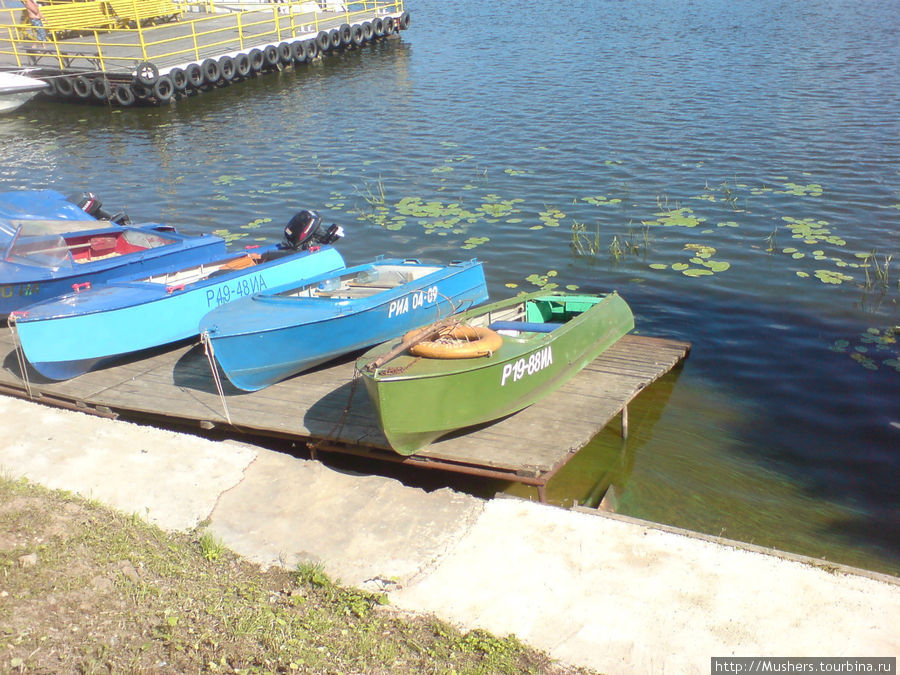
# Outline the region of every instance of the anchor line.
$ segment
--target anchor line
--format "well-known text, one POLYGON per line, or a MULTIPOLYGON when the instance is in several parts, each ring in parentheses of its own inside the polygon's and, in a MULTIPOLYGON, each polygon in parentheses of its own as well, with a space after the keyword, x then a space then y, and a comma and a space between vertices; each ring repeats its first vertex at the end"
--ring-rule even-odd
POLYGON ((215 360, 214 349, 208 331, 204 331, 200 336, 201 342, 204 346, 204 352, 210 365, 213 378, 224 412, 227 422, 234 427, 230 414, 226 399, 225 399, 223 386, 217 365, 215 360))
POLYGON ((24 353, 16 328, 16 319, 15 315, 11 313, 8 317, 8 325, 10 329, 13 340, 18 363, 20 368, 20 372, 24 382, 27 394, 29 399, 33 399, 33 394, 31 388, 27 369, 27 365, 24 353))

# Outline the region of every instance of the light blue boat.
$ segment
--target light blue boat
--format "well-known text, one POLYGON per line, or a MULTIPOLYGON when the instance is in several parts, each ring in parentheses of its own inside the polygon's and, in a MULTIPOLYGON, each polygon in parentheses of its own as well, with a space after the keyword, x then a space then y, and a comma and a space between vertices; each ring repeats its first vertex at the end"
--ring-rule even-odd
POLYGON ((210 311, 199 324, 202 340, 211 345, 215 358, 230 381, 241 390, 255 391, 340 356, 378 343, 485 301, 488 297, 482 264, 475 260, 444 265, 423 264, 415 260, 379 260, 299 283, 270 289, 210 311))
POLYGON ((116 279, 90 289, 31 306, 9 316, 25 357, 42 376, 57 380, 72 378, 91 370, 110 358, 183 340, 198 335, 198 322, 211 309, 267 289, 344 268, 344 261, 336 249, 327 245, 299 252, 273 245, 253 252, 234 253, 217 260, 140 278, 116 279))

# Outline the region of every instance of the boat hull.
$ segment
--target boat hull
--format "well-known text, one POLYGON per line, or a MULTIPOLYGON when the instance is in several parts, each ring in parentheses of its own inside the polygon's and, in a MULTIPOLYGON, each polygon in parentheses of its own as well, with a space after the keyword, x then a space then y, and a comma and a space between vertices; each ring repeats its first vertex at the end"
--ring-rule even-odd
POLYGON ((142 280, 116 280, 82 293, 74 293, 55 300, 30 307, 24 316, 16 317, 15 327, 21 347, 27 359, 40 374, 50 379, 68 379, 82 374, 112 358, 197 336, 199 321, 209 310, 257 291, 344 267, 344 261, 336 249, 326 246, 315 252, 294 253, 245 269, 229 271, 223 274, 175 288, 142 280))
MULTIPOLYGON (((377 412, 380 425, 392 448, 402 455, 412 454, 450 432, 502 418, 531 405, 562 385, 601 353, 633 328, 634 322, 630 307, 615 293, 611 293, 582 313, 549 333, 531 334, 526 338, 505 337, 501 348, 487 357, 452 360, 416 358, 404 353, 373 372, 368 371, 369 363, 399 346, 400 340, 392 340, 369 351, 358 360, 357 365, 377 412)), ((489 311, 499 311, 523 299, 519 298, 482 307, 459 315, 462 321, 489 311)), ((547 298, 548 294, 533 294, 527 298, 547 298)), ((553 295, 575 299, 586 296, 553 295)))
MULTIPOLYGON (((403 285, 365 298, 337 300, 308 297, 278 297, 278 288, 267 294, 260 294, 214 311, 205 317, 200 327, 225 375, 238 389, 256 391, 345 354, 367 347, 484 301, 488 298, 482 264, 471 261, 448 266, 403 285)), ((379 263, 344 269, 342 276, 364 273, 379 263)), ((384 261, 383 265, 413 268, 419 263, 412 261, 384 261)), ((310 283, 328 283, 329 279, 324 278, 310 283)))
POLYGON ((23 105, 38 93, 48 88, 48 84, 42 80, 11 72, 0 72, 0 113, 10 112, 23 105))

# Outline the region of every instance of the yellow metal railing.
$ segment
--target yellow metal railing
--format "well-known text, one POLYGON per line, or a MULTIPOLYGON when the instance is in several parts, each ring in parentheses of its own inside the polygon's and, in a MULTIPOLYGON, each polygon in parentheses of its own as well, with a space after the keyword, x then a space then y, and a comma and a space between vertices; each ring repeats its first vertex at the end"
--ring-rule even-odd
POLYGON ((337 18, 351 24, 371 19, 376 15, 395 14, 403 12, 403 0, 361 0, 342 3, 342 11, 324 11, 320 5, 333 6, 331 2, 276 2, 256 3, 222 0, 203 0, 197 3, 174 3, 170 0, 88 0, 84 2, 56 3, 43 7, 47 40, 38 40, 36 28, 22 18, 22 9, 0 9, 0 56, 13 56, 18 67, 35 63, 47 68, 48 60, 64 71, 73 61, 86 59, 99 72, 130 72, 136 61, 199 61, 202 53, 239 51, 319 33, 325 20, 333 24, 337 18), (88 13, 77 5, 107 4, 102 16, 92 7, 95 19, 104 25, 89 26, 88 13), (152 25, 154 19, 173 19, 185 29, 173 35, 172 23, 152 25), (64 14, 55 10, 68 7, 80 10, 67 21, 64 14), (46 17, 48 12, 52 13, 52 21, 46 17))

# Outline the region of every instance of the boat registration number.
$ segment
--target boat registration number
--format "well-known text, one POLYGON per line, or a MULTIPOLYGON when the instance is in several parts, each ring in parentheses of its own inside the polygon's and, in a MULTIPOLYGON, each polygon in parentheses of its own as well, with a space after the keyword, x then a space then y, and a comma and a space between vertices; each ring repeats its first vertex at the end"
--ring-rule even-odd
POLYGON ((434 303, 438 299, 439 291, 437 284, 427 289, 416 291, 397 299, 391 301, 388 310, 388 318, 392 318, 408 312, 411 308, 414 310, 434 303))
POLYGON ((550 366, 553 362, 552 346, 548 345, 526 357, 528 358, 523 357, 512 363, 508 363, 503 366, 501 378, 501 386, 505 386, 508 381, 516 382, 526 376, 532 375, 550 366))
POLYGON ((4 285, 0 286, 0 297, 5 298, 11 298, 16 295, 20 296, 28 296, 39 293, 40 287, 38 283, 25 283, 27 284, 13 285, 4 285))
POLYGON ((268 287, 261 273, 251 276, 247 276, 232 280, 207 289, 206 296, 208 307, 218 306, 261 291, 268 287))

